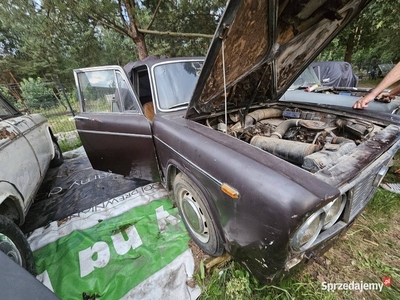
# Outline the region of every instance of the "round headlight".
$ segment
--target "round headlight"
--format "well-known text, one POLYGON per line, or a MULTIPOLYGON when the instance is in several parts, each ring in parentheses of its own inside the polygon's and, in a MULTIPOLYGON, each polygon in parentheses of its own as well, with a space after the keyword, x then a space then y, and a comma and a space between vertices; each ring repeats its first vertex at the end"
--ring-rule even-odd
POLYGON ((292 248, 296 251, 303 251, 310 247, 315 240, 318 236, 321 230, 324 223, 325 216, 325 212, 321 209, 310 216, 304 223, 296 232, 293 237, 291 243, 292 248))
POLYGON ((346 203, 346 195, 342 195, 337 198, 328 204, 323 208, 326 214, 324 223, 323 230, 330 228, 339 218, 343 211, 346 203))

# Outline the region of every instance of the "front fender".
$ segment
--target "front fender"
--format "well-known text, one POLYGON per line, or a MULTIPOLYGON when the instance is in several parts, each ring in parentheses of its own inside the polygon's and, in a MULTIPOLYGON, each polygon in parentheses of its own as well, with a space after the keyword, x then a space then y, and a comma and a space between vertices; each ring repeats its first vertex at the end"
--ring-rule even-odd
MULTIPOLYGON (((191 179, 201 191, 206 199, 208 205, 215 225, 224 243, 226 242, 224 231, 221 222, 219 213, 214 200, 210 192, 206 187, 211 184, 210 179, 200 172, 195 168, 187 161, 186 163, 181 163, 174 159, 169 159, 167 166, 167 171, 166 186, 173 198, 173 183, 174 177, 177 173, 174 174, 173 168, 183 173, 191 179)), ((175 201, 175 199, 172 200, 175 201)))

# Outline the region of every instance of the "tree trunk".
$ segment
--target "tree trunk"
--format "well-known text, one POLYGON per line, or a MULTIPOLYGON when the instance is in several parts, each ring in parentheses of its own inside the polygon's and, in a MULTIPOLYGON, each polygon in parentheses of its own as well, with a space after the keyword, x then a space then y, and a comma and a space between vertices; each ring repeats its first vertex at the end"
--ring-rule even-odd
POLYGON ((357 25, 349 34, 347 40, 346 46, 346 50, 344 60, 345 61, 349 63, 351 63, 352 59, 352 55, 354 51, 354 48, 355 40, 358 34, 359 28, 357 25))
POLYGON ((148 52, 146 44, 144 35, 142 33, 138 33, 137 36, 132 38, 133 42, 134 41, 137 51, 139 59, 139 60, 143 60, 144 58, 148 57, 148 52))
POLYGON ((129 19, 129 35, 135 44, 139 58, 139 60, 143 60, 144 58, 148 57, 148 52, 145 40, 145 37, 143 33, 139 32, 139 28, 140 28, 137 18, 136 11, 136 5, 134 0, 122 0, 126 9, 129 19))

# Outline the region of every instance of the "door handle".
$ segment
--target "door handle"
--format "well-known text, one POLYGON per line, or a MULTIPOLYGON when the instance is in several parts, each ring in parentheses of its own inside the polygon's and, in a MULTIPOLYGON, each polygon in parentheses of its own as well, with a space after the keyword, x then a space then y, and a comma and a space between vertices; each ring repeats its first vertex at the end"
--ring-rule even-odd
POLYGON ((25 120, 20 120, 18 121, 14 121, 10 122, 11 124, 11 125, 15 126, 23 122, 25 122, 25 120))
POLYGON ((74 119, 77 120, 82 120, 93 121, 102 123, 102 121, 97 119, 91 118, 80 116, 75 116, 74 119))
POLYGON ((74 119, 87 120, 92 120, 90 118, 79 116, 75 116, 74 119))

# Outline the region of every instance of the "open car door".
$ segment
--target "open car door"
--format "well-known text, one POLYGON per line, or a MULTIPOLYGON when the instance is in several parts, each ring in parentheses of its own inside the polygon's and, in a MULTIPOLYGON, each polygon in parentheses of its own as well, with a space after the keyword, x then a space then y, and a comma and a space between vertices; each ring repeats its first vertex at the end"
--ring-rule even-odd
POLYGON ((154 146, 150 122, 143 114, 142 109, 123 69, 118 66, 108 66, 73 70, 81 109, 81 113, 75 117, 76 126, 83 145, 93 168, 135 178, 155 181, 159 181, 159 171, 154 146))

